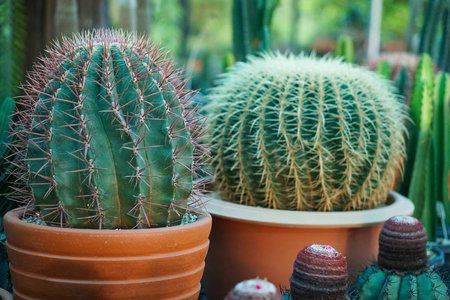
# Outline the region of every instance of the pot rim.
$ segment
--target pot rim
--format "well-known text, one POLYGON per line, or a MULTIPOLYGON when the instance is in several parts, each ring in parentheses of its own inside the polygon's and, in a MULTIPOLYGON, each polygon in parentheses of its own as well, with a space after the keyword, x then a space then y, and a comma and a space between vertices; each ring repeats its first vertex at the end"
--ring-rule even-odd
POLYGON ((198 217, 196 221, 188 224, 167 227, 136 229, 93 229, 58 227, 48 226, 29 223, 22 221, 22 215, 26 208, 25 205, 24 207, 20 207, 7 212, 4 217, 4 223, 8 222, 12 225, 18 225, 26 228, 30 230, 38 230, 56 233, 57 232, 63 232, 81 234, 100 234, 111 236, 125 235, 131 232, 135 235, 148 235, 149 233, 160 234, 165 232, 178 230, 179 228, 188 229, 197 227, 209 222, 210 222, 211 216, 206 210, 196 209, 188 212, 198 217))
POLYGON ((390 218, 397 215, 412 215, 414 208, 412 201, 397 192, 391 191, 388 196, 393 202, 377 208, 357 211, 324 212, 310 211, 301 211, 279 210, 267 208, 249 206, 225 201, 220 199, 217 193, 211 193, 205 196, 205 206, 209 213, 215 217, 223 219, 233 220, 239 222, 280 227, 313 228, 353 228, 380 225, 390 218))

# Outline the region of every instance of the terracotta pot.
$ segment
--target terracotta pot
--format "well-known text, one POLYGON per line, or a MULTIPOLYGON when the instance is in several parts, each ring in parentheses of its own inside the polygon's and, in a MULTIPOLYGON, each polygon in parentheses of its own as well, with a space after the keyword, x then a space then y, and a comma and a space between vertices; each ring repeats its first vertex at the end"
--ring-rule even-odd
POLYGON ((15 299, 66 299, 178 299, 197 299, 200 288, 200 281, 204 268, 204 261, 209 245, 208 237, 211 227, 211 218, 209 214, 198 215, 198 220, 190 224, 166 228, 131 230, 101 230, 58 228, 27 223, 20 220, 21 211, 16 210, 5 214, 4 223, 7 240, 6 244, 9 257, 15 299))
POLYGON ((0 299, 3 300, 12 300, 14 299, 11 293, 10 293, 4 289, 1 289, 0 287, 0 299))
POLYGON ((206 207, 213 217, 213 225, 210 239, 211 243, 209 252, 206 259, 204 282, 208 299, 222 299, 235 284, 243 280, 256 277, 265 278, 276 285, 280 285, 289 288, 289 278, 293 270, 293 263, 299 251, 312 244, 326 244, 332 246, 346 257, 350 280, 356 279, 357 274, 376 259, 378 251, 378 235, 384 222, 391 217, 397 215, 412 215, 414 208, 412 202, 399 194, 391 191, 388 201, 388 205, 374 209, 348 212, 309 212, 278 210, 235 204, 218 199, 215 194, 210 194, 206 200, 206 207))

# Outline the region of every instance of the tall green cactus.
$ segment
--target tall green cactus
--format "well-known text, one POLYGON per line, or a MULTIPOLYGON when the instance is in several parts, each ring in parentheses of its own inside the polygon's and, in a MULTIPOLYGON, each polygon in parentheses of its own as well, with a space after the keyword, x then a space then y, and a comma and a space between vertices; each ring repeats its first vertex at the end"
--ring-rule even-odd
POLYGON ((187 98, 191 92, 184 89, 186 82, 170 57, 149 41, 120 31, 92 31, 76 36, 71 40, 65 38, 48 49, 49 58, 44 58, 28 76, 28 83, 23 88, 25 96, 19 99, 19 103, 28 109, 17 114, 19 128, 15 134, 20 142, 14 145, 23 164, 17 171, 26 182, 23 192, 32 197, 45 221, 66 226, 86 228, 134 228, 179 225, 188 208, 188 200, 192 200, 198 188, 193 178, 203 151, 197 143, 202 134, 200 123, 202 119, 195 109, 186 109, 189 104, 187 98))
POLYGON ((439 68, 448 72, 450 72, 450 3, 446 0, 428 0, 424 16, 424 23, 422 29, 419 49, 419 53, 428 53, 436 62, 439 68), (440 36, 438 34, 442 32, 440 36))
POLYGON ((278 5, 280 0, 233 0, 233 7, 232 17, 233 23, 233 38, 234 56, 236 61, 246 61, 248 55, 254 55, 259 51, 266 51, 270 49, 270 34, 269 30, 274 10, 278 5))
POLYGON ((407 152, 407 157, 404 176, 397 187, 400 192, 407 196, 414 202, 416 207, 414 215, 423 222, 430 240, 435 240, 436 234, 436 201, 442 201, 446 210, 447 222, 450 218, 450 207, 448 189, 448 176, 450 168, 448 155, 450 136, 449 108, 450 102, 450 75, 445 73, 439 73, 434 77, 431 59, 429 55, 423 54, 416 73, 410 108, 410 113, 413 124, 409 125, 409 138, 407 152))
POLYGON ((24 53, 25 21, 25 9, 23 0, 0 0, 0 65, 2 66, 0 74, 0 102, 4 100, 5 98, 17 96, 19 92, 17 87, 22 79, 23 75, 22 65, 24 60, 24 53))
POLYGON ((209 107, 213 152, 212 168, 215 172, 217 188, 225 200, 244 204, 283 209, 306 210, 348 210, 372 208, 384 202, 405 152, 404 137, 405 129, 403 123, 405 111, 393 92, 394 88, 376 74, 359 67, 350 65, 328 57, 322 58, 278 54, 264 54, 262 58, 252 57, 248 63, 238 63, 222 76, 209 96, 209 107))

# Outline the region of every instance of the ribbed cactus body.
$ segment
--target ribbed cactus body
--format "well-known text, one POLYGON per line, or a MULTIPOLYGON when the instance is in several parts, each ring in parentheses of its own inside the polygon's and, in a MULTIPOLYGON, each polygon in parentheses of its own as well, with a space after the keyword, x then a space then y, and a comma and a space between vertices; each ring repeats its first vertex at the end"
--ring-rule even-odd
POLYGON ((319 245, 315 244, 307 247, 300 251, 297 256, 293 266, 293 272, 290 278, 290 300, 297 300, 306 299, 313 300, 347 300, 347 280, 348 276, 347 269, 347 264, 343 255, 329 245, 319 245))
POLYGON ((211 124, 213 155, 212 165, 215 172, 217 188, 225 200, 245 204, 284 209, 309 210, 343 210, 372 208, 385 201, 387 193, 394 181, 395 173, 404 154, 404 129, 402 122, 405 116, 401 106, 388 83, 372 72, 329 58, 318 59, 314 57, 273 54, 267 54, 260 58, 252 57, 248 63, 239 63, 223 75, 209 97, 210 103, 209 108, 211 124))
POLYGON ((32 196, 46 221, 66 223, 74 227, 123 228, 164 226, 179 224, 187 208, 188 199, 195 190, 193 182, 193 171, 197 166, 194 151, 199 130, 197 112, 185 110, 187 103, 183 98, 188 92, 183 90, 184 82, 168 56, 146 40, 114 31, 99 31, 74 37, 74 41, 66 39, 49 51, 50 58, 43 61, 30 76, 30 84, 23 88, 27 95, 22 101, 30 110, 21 114, 21 123, 26 129, 18 133, 26 148, 24 155, 29 169, 28 184, 31 188, 32 196))
POLYGON ((351 297, 352 299, 365 300, 392 299, 430 300, 434 299, 439 300, 449 299, 447 292, 447 288, 438 274, 430 271, 416 275, 401 273, 387 273, 375 265, 366 269, 359 277, 355 285, 355 289, 351 297))

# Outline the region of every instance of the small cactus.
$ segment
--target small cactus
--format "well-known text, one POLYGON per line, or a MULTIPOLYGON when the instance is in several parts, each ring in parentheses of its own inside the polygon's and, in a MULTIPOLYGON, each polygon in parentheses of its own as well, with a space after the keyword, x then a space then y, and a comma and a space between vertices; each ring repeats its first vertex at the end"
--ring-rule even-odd
POLYGON ((336 250, 332 247, 327 245, 319 245, 315 244, 304 248, 299 252, 294 263, 294 269, 290 281, 290 299, 295 300, 305 299, 314 300, 344 300, 348 299, 347 294, 347 265, 344 257, 336 250))
POLYGON ((246 280, 239 283, 232 289, 224 299, 225 300, 283 300, 283 298, 274 285, 266 280, 255 278, 257 279, 246 280))
POLYGON ((170 57, 145 38, 119 31, 101 30, 74 35, 72 39, 64 38, 48 49, 48 57, 43 57, 28 76, 28 82, 23 87, 24 97, 19 98, 19 104, 26 109, 16 113, 17 142, 12 145, 21 159, 16 174, 23 183, 23 192, 35 203, 44 221, 62 226, 89 228, 127 228, 160 227, 180 224, 199 187, 194 181, 204 150, 199 141, 203 133, 201 117, 188 101, 191 91, 184 89, 186 82, 170 57))
POLYGON ((354 53, 354 49, 353 42, 351 38, 347 36, 343 36, 338 39, 336 47, 335 56, 338 57, 342 57, 344 62, 353 63, 355 62, 354 53))
POLYGON ((405 151, 404 138, 405 128, 403 124, 405 113, 390 84, 372 72, 330 57, 320 58, 305 56, 284 55, 278 54, 264 54, 262 58, 252 57, 248 63, 238 63, 222 76, 210 95, 209 114, 211 122, 212 143, 214 150, 212 166, 216 176, 217 189, 225 200, 243 204, 282 209, 331 211, 336 210, 352 210, 373 208, 385 202, 405 151))
POLYGON ((427 300, 438 299, 440 300, 449 299, 447 288, 438 274, 429 269, 427 255, 427 239, 426 232, 421 222, 414 217, 404 216, 396 216, 385 222, 380 233, 379 240, 379 248, 378 263, 371 266, 361 273, 352 289, 351 294, 352 299, 368 300, 377 299, 410 299, 427 300))

